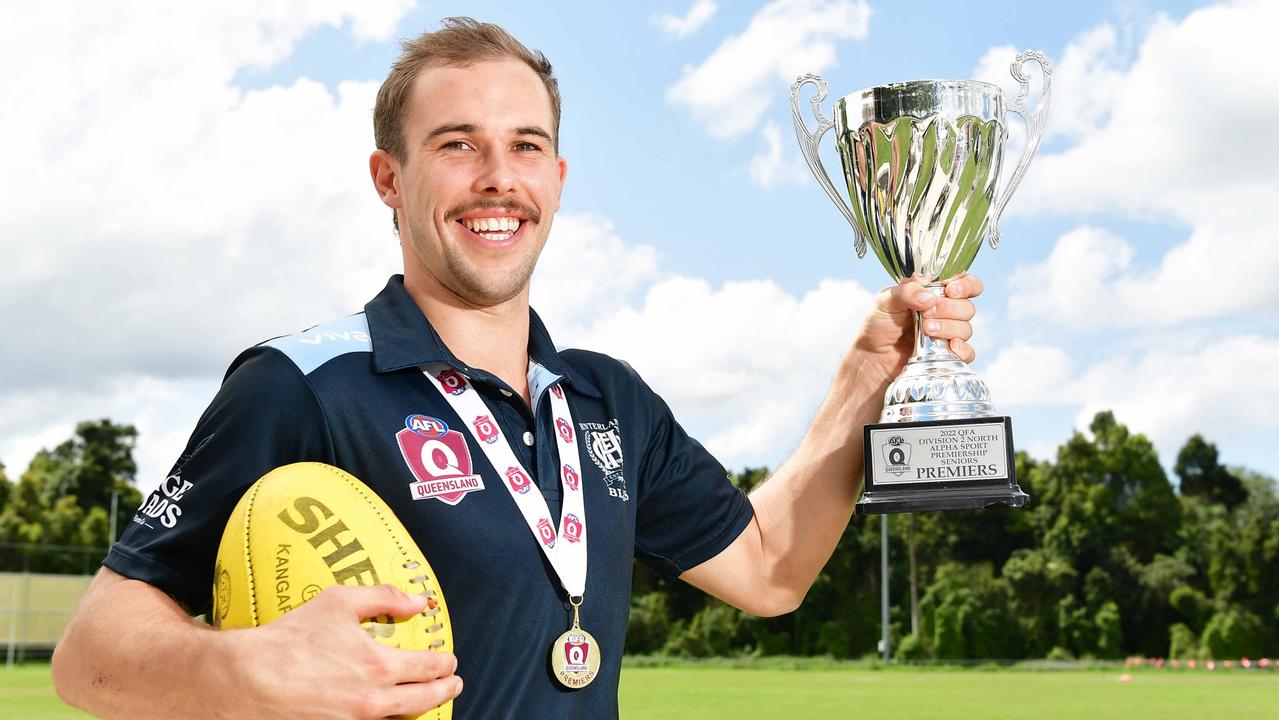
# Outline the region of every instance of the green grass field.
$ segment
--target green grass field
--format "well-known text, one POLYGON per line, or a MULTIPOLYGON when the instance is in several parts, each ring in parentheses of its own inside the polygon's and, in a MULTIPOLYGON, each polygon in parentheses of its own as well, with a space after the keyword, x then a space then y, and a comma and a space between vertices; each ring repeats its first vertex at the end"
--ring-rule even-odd
MULTIPOLYGON (((658 668, 627 667, 623 673, 620 701, 623 719, 632 720, 728 718, 734 720, 793 718, 847 718, 936 720, 996 720, 1011 719, 1129 720, 1155 718, 1259 719, 1279 717, 1279 672, 1134 671, 1131 683, 1120 682, 1120 669, 1047 671, 1009 670, 956 670, 899 668, 876 670, 858 667, 796 670, 774 669, 739 669, 699 665, 658 668)), ((11 670, 0 669, 0 717, 27 720, 56 720, 87 717, 60 704, 53 693, 47 665, 33 665, 11 670)))

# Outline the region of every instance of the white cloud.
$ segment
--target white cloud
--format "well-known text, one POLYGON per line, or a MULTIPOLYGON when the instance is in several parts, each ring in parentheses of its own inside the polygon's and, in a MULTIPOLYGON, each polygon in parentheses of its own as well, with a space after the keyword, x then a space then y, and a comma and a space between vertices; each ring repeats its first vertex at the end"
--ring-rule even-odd
POLYGON ((626 306, 575 334, 568 342, 628 360, 666 400, 685 427, 710 429, 700 440, 730 468, 752 465, 778 465, 800 439, 834 375, 835 369, 872 306, 874 293, 851 281, 825 280, 798 298, 768 280, 729 282, 716 289, 701 279, 675 276, 652 284, 638 306, 626 306))
POLYGON ((359 41, 388 39, 411 2, 382 0, 349 7, 340 2, 112 3, 41 3, 0 12, 0 46, 22 63, 8 65, 0 89, 0 157, 23 172, 0 173, 0 255, 0 312, 13 343, 0 356, 0 456, 16 474, 35 450, 65 440, 78 420, 101 416, 139 425, 140 485, 147 488, 171 465, 227 363, 242 347, 358 308, 398 265, 399 252, 384 210, 364 178, 371 133, 369 113, 379 80, 340 83, 333 92, 309 78, 248 93, 232 84, 240 70, 267 68, 289 56, 299 39, 322 26, 343 27, 359 41))
POLYGON ((10 67, 0 91, 0 156, 29 172, 0 173, 0 193, 7 199, 0 217, 0 248, 7 260, 0 272, 0 309, 13 336, 23 338, 24 352, 0 354, 0 393, 81 384, 128 371, 172 377, 216 372, 229 353, 286 328, 301 328, 364 300, 384 279, 400 254, 389 228, 380 237, 367 229, 386 226, 385 212, 369 186, 364 168, 371 139, 369 115, 378 81, 342 83, 335 93, 308 79, 247 93, 230 84, 238 69, 269 65, 285 57, 304 34, 320 26, 349 24, 358 38, 386 38, 404 7, 404 2, 363 3, 360 10, 339 10, 337 3, 238 3, 207 5, 161 3, 129 13, 105 3, 89 4, 71 12, 59 4, 36 4, 17 23, 0 23, 0 44, 24 63, 10 67), (205 326, 200 319, 215 308, 220 321, 205 326), (48 42, 49 29, 57 29, 60 42, 48 42))
POLYGON ((1154 442, 1161 457, 1169 463, 1190 434, 1200 432, 1215 442, 1227 441, 1241 445, 1266 442, 1279 428, 1279 419, 1271 410, 1273 398, 1279 398, 1279 339, 1240 335, 1177 343, 1151 343, 1145 351, 1121 351, 1078 371, 1066 350, 1055 346, 1014 345, 1001 351, 983 375, 989 381, 996 406, 1015 415, 1018 408, 1052 407, 1074 409, 1076 429, 1084 430, 1098 411, 1110 410, 1133 431, 1145 434, 1154 442))
POLYGON ((555 334, 555 340, 562 343, 561 334, 613 315, 625 304, 629 293, 659 277, 657 252, 649 245, 626 245, 616 233, 610 218, 591 214, 559 214, 555 219, 551 235, 539 261, 531 286, 531 304, 555 334))
POLYGON ((669 14, 654 15, 650 21, 669 37, 682 38, 692 34, 703 26, 713 17, 717 10, 717 6, 714 0, 695 0, 683 17, 669 14))
POLYGON ((680 80, 667 91, 667 100, 673 104, 687 107, 712 136, 734 137, 754 128, 774 100, 785 97, 787 87, 801 74, 826 70, 836 64, 837 41, 848 39, 864 39, 868 32, 870 7, 862 0, 775 0, 758 11, 741 34, 730 36, 698 67, 686 67, 680 80))
POLYGON ((757 186, 767 190, 786 184, 801 184, 807 182, 810 172, 799 155, 793 155, 786 149, 794 146, 783 141, 781 127, 770 119, 761 129, 761 134, 767 150, 752 157, 749 166, 750 177, 757 186))
MULTIPOLYGON (((1279 76, 1279 56, 1269 51, 1271 28, 1279 27, 1279 3, 1242 2, 1199 9, 1177 23, 1161 16, 1142 37, 1131 66, 1120 68, 1119 32, 1107 26, 1088 31, 1068 45, 1056 72, 1050 126, 1074 142, 1058 152, 1040 155, 1008 209, 1016 215, 1055 214, 1083 217, 1111 214, 1178 225, 1189 230, 1163 231, 1167 243, 1161 257, 1149 257, 1133 270, 1138 251, 1126 240, 1093 228, 1081 228, 1060 238, 1048 260, 1027 269, 1012 302, 1013 315, 1058 319, 1071 326, 1167 326, 1246 313, 1279 303, 1279 287, 1266 269, 1279 268, 1279 218, 1270 208, 1279 193, 1279 179, 1270 169, 1279 164, 1279 146, 1275 118, 1279 118, 1279 91, 1259 78, 1279 76)), ((998 65, 1012 49, 997 48, 989 52, 978 68, 998 65)), ((1160 251, 1146 243, 1142 252, 1160 251)))

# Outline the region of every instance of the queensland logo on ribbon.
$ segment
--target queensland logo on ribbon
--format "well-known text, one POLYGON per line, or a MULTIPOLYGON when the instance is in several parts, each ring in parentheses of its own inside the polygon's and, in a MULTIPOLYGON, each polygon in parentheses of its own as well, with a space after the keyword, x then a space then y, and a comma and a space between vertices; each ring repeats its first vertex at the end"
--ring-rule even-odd
POLYGON ((570 424, 562 418, 556 418, 556 427, 560 436, 564 442, 569 443, 573 442, 573 430, 570 424))
POLYGON ((523 494, 527 493, 531 487, 531 480, 522 468, 517 466, 510 466, 506 471, 505 475, 511 489, 518 493, 523 494))
POLYGON ((439 382, 449 394, 456 396, 461 394, 467 390, 467 382, 464 376, 452 369, 443 369, 435 376, 439 382))
POLYGON ((562 467, 562 475, 564 483, 573 491, 578 491, 580 483, 580 476, 574 467, 565 463, 562 467))
POLYGON ((540 539, 547 548, 554 548, 556 540, 556 532, 549 519, 545 517, 538 519, 537 528, 537 532, 540 539))
POLYGON ((500 433, 496 424, 489 415, 481 415, 476 417, 473 423, 477 436, 481 441, 491 444, 498 440, 500 433))
POLYGON ((896 476, 900 476, 910 470, 911 444, 904 439, 901 435, 890 436, 881 448, 886 465, 885 470, 896 476))
MULTIPOLYGON (((406 420, 406 427, 397 433, 396 440, 406 463, 416 481, 409 486, 413 500, 437 499, 449 505, 457 505, 468 493, 485 490, 481 476, 473 472, 472 461, 465 438, 460 432, 444 428, 443 434, 437 435, 432 434, 436 429, 428 423, 424 428, 430 428, 429 432, 422 432, 414 428, 406 420)), ((410 416, 410 420, 416 417, 431 419, 426 416, 410 416)))
POLYGON ((581 540, 584 527, 580 519, 574 514, 569 513, 565 517, 563 523, 563 537, 569 542, 575 543, 581 540))

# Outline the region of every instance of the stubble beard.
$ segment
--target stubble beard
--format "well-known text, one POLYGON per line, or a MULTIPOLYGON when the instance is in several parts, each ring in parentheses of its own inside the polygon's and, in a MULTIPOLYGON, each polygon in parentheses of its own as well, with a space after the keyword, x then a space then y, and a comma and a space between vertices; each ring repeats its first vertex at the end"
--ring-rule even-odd
MULTIPOLYGON (((489 307, 504 303, 516 297, 528 286, 543 244, 540 238, 526 237, 520 240, 526 247, 523 257, 498 270, 482 271, 473 264, 457 243, 441 237, 439 267, 434 267, 427 261, 431 254, 426 243, 416 240, 427 235, 418 231, 433 232, 430 220, 424 223, 409 221, 409 227, 416 256, 423 269, 450 291, 469 304, 480 307, 489 307)), ((525 232, 531 232, 534 228, 526 228, 525 232)))

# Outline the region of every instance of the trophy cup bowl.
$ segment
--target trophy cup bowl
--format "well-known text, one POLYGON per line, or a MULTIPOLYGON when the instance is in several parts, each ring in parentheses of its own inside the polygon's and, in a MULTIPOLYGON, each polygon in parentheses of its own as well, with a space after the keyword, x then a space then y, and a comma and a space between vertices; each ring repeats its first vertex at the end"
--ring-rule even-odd
MULTIPOLYGON (((790 87, 794 121, 803 156, 819 182, 854 229, 857 257, 865 257, 867 244, 895 282, 918 273, 929 291, 941 297, 945 281, 968 271, 987 235, 992 248, 999 244, 999 218, 1040 143, 1050 96, 1051 65, 1041 53, 1028 51, 1017 56, 1010 69, 1021 90, 1010 106, 1000 86, 972 80, 923 80, 874 86, 835 101, 833 122, 820 109, 828 87, 818 74, 803 75, 790 87), (1026 147, 1004 190, 997 190, 1007 136, 1006 112, 1020 114, 1027 126, 1026 147), (822 135, 833 127, 848 194, 837 192, 817 152, 822 135), (1033 114, 1025 111, 1030 79, 1023 68, 1033 60, 1042 69, 1043 89, 1033 114), (818 127, 811 131, 800 110, 799 95, 808 83, 817 87, 810 101, 818 127)), ((865 491, 857 506, 858 514, 975 508, 997 505, 1023 507, 1029 498, 1016 484, 1010 418, 996 415, 987 385, 942 341, 928 337, 916 312, 915 349, 905 368, 886 390, 880 424, 865 426, 865 491)))

